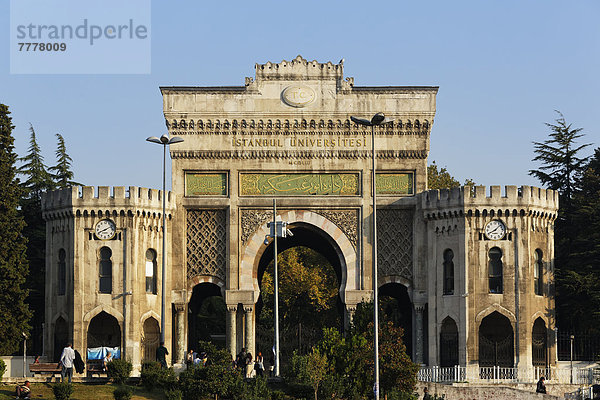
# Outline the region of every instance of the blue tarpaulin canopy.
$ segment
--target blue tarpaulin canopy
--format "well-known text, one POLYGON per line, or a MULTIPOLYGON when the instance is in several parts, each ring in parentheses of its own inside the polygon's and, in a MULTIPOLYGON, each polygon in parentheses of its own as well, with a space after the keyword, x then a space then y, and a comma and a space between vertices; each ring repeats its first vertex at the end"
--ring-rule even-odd
POLYGON ((111 353, 113 358, 118 360, 120 357, 120 347, 98 347, 94 348, 87 348, 87 360, 103 360, 109 351, 111 353))

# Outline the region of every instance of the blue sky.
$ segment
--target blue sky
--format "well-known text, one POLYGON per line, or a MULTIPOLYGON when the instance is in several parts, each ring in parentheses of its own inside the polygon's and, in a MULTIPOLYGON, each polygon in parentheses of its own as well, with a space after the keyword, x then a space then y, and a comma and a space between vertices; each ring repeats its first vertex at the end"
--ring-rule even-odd
POLYGON ((532 141, 543 141, 549 132, 543 123, 555 120, 554 110, 561 110, 569 123, 584 128, 585 141, 600 147, 600 82, 597 75, 600 70, 600 1, 460 1, 384 2, 318 1, 288 2, 264 1, 246 2, 152 1, 152 50, 151 75, 11 75, 9 65, 9 1, 0 2, 0 55, 0 101, 12 109, 17 151, 21 156, 27 152, 29 122, 34 125, 48 165, 54 164, 55 134, 60 132, 65 138, 78 181, 90 185, 161 187, 161 148, 145 142, 145 137, 165 133, 160 85, 243 85, 245 76, 253 76, 255 62, 290 60, 299 54, 310 60, 336 62, 345 57, 345 76, 354 76, 356 85, 435 85, 440 87, 432 134, 430 159, 447 168, 460 180, 469 177, 483 185, 539 185, 526 171, 534 167, 532 141))

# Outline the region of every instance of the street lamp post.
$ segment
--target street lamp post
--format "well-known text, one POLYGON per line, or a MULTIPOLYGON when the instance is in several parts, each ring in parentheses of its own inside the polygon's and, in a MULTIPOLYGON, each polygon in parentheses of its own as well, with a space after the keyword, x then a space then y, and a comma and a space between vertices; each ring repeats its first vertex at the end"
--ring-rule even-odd
POLYGON ((162 174, 163 178, 162 203, 162 262, 161 295, 161 319, 160 340, 161 344, 165 342, 165 334, 166 300, 165 296, 166 288, 166 224, 165 220, 166 198, 166 180, 165 176, 166 172, 166 149, 168 145, 179 143, 184 141, 184 139, 179 137, 171 137, 170 139, 168 134, 164 134, 159 138, 153 136, 146 139, 149 142, 156 143, 163 146, 163 167, 162 174))
POLYGON ((375 400, 379 400, 379 352, 378 348, 379 342, 378 331, 379 327, 378 308, 378 283, 377 260, 377 239, 376 216, 376 163, 375 140, 375 126, 380 126, 391 121, 386 121, 383 113, 377 113, 369 120, 355 117, 351 117, 352 121, 360 125, 371 127, 372 161, 372 214, 372 252, 374 304, 374 384, 373 388, 375 400))
POLYGON ((274 354, 275 362, 274 371, 275 377, 280 377, 280 362, 279 355, 280 357, 279 344, 279 323, 278 290, 278 261, 277 238, 280 237, 284 238, 289 236, 293 236, 293 233, 287 229, 287 222, 276 220, 276 199, 273 199, 273 221, 267 225, 270 229, 270 234, 266 235, 264 243, 268 246, 269 238, 273 238, 274 258, 274 336, 274 354))
POLYGON ((570 383, 573 384, 573 349, 574 335, 570 335, 570 383))

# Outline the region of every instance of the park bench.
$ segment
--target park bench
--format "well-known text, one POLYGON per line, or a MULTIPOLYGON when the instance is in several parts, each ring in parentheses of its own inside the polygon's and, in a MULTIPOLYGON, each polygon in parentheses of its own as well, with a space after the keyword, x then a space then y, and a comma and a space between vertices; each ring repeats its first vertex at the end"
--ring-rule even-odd
POLYGON ((106 374, 106 371, 104 371, 103 366, 103 360, 88 360, 87 363, 86 368, 88 376, 93 377, 94 374, 100 376, 100 374, 106 374))
POLYGON ((60 374, 62 369, 60 363, 36 363, 32 364, 29 364, 29 369, 34 375, 34 377, 44 374, 50 374, 53 376, 56 374, 60 374))

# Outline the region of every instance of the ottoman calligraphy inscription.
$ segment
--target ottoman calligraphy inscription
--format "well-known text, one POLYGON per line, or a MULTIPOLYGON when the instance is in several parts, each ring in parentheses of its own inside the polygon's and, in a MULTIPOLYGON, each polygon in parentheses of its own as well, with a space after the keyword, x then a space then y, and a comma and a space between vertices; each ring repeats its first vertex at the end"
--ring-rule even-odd
POLYGON ((378 195, 414 195, 414 189, 413 180, 414 174, 406 172, 408 173, 377 173, 376 178, 376 189, 378 195))
POLYGON ((313 173, 309 174, 297 173, 287 173, 283 174, 271 173, 240 173, 240 195, 247 196, 275 195, 282 196, 325 196, 329 195, 336 196, 356 196, 360 194, 360 178, 359 173, 313 173))
POLYGON ((227 173, 186 173, 185 176, 186 180, 185 185, 185 196, 220 196, 227 195, 227 173))

